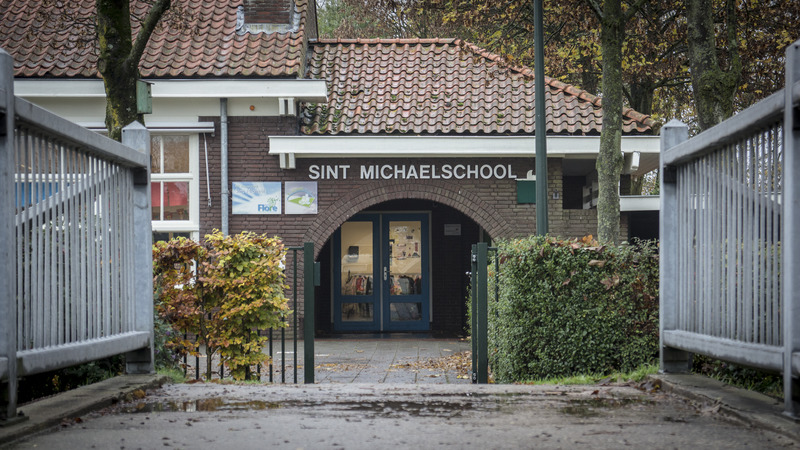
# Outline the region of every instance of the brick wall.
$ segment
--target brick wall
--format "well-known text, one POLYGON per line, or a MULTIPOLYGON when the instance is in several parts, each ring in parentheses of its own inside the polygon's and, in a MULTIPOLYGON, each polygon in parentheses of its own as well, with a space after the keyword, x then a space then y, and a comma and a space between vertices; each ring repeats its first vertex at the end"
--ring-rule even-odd
POLYGON ((290 11, 292 4, 292 0, 245 0, 244 5, 245 23, 258 24, 290 24, 290 11))
MULTIPOLYGON (((361 180, 358 171, 361 164, 498 164, 511 165, 512 172, 521 178, 535 166, 532 158, 497 159, 481 158, 460 158, 454 161, 423 159, 378 159, 348 160, 339 158, 319 159, 297 159, 297 168, 293 170, 280 169, 277 156, 269 155, 268 135, 297 135, 297 119, 292 117, 229 117, 228 129, 229 137, 229 182, 250 181, 309 181, 309 166, 350 164, 348 179, 317 180, 319 213, 315 215, 229 215, 229 233, 234 234, 245 230, 281 236, 287 246, 299 246, 305 241, 312 241, 318 255, 335 230, 351 216, 369 207, 392 200, 413 199, 422 200, 427 205, 437 203, 450 214, 432 214, 432 226, 441 227, 453 217, 458 217, 463 229, 461 240, 477 241, 478 227, 485 229, 492 238, 508 238, 528 235, 536 232, 536 206, 531 204, 517 204, 515 179, 466 180, 361 180)), ((434 297, 450 296, 449 302, 433 303, 435 329, 458 331, 463 318, 464 284, 457 272, 463 272, 460 267, 452 272, 457 274, 449 278, 440 272, 468 261, 467 244, 450 242, 445 239, 434 239, 431 250, 443 259, 432 267, 433 279, 443 281, 434 288, 434 297), (457 249, 450 254, 448 248, 457 249)), ((596 233, 596 210, 564 210, 560 198, 548 200, 550 234, 565 237, 577 237, 596 233)), ((220 135, 208 136, 208 158, 212 204, 210 208, 201 200, 200 227, 201 236, 221 226, 220 201, 220 135)), ((548 183, 550 191, 563 192, 562 161, 554 158, 548 161, 548 183)), ((205 199, 207 194, 204 163, 201 158, 200 183, 200 198, 205 199)), ((627 215, 621 220, 621 235, 627 237, 627 215)), ((219 129, 219 117, 201 117, 200 121, 214 121, 219 129)), ((302 301, 298 310, 302 324, 303 310, 302 301)), ((329 289, 318 290, 317 295, 329 293, 329 289)), ((302 300, 302 279, 298 283, 302 300)))

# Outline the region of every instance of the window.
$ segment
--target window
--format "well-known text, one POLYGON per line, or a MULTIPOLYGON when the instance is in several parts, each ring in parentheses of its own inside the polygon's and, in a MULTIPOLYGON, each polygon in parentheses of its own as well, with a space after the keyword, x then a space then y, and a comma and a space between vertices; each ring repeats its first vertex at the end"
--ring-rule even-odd
POLYGON ((154 238, 176 235, 190 236, 199 230, 199 215, 198 204, 199 200, 198 175, 199 171, 198 154, 198 135, 152 135, 151 140, 151 195, 154 238))

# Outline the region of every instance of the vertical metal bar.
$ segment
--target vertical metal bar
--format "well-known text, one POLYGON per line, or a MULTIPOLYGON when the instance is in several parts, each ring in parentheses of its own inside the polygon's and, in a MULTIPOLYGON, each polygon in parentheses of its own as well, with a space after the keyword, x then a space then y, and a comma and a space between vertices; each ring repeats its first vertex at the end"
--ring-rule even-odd
POLYGON ((315 277, 314 250, 314 243, 305 241, 304 246, 304 383, 314 384, 314 343, 315 321, 315 297, 314 293, 316 284, 315 277))
POLYGON ((20 161, 24 163, 24 177, 22 178, 25 191, 24 190, 23 208, 19 211, 22 215, 22 248, 20 252, 24 260, 22 266, 24 271, 22 293, 23 297, 22 312, 23 320, 17 344, 19 350, 25 349, 30 339, 33 319, 32 314, 32 268, 32 234, 30 218, 32 195, 31 173, 32 163, 32 154, 29 143, 28 132, 22 126, 17 128, 20 135, 17 139, 17 143, 21 156, 20 161))
MULTIPOLYGON (((26 157, 27 153, 24 148, 19 129, 8 135, 0 135, 0 145, 4 146, 2 151, 9 151, 14 153, 14 168, 11 172, 14 178, 12 179, 16 190, 15 208, 16 220, 15 226, 16 238, 16 292, 17 300, 15 304, 17 318, 13 328, 4 324, 7 330, 15 330, 14 351, 19 350, 19 343, 24 342, 24 332, 26 328, 26 303, 27 287, 25 283, 25 275, 30 272, 26 268, 29 254, 27 250, 26 221, 28 189, 25 183, 25 174, 21 172, 27 166, 26 157)), ((0 121, 5 121, 6 117, 0 115, 0 121)), ((0 128, 9 124, 2 122, 0 128)), ((4 210, 0 209, 1 216, 4 210)), ((5 101, 4 96, 0 101, 5 101)), ((0 352, 4 352, 1 347, 0 352)))
POLYGON ((100 209, 101 229, 99 235, 101 248, 102 274, 101 283, 103 295, 102 324, 102 331, 103 335, 108 335, 112 334, 111 323, 111 318, 113 314, 111 298, 111 263, 110 248, 112 244, 109 231, 112 214, 109 203, 110 199, 109 165, 109 161, 101 161, 101 173, 102 181, 99 201, 101 206, 100 209))
POLYGON ((772 233, 772 237, 770 241, 773 257, 773 271, 772 275, 773 293, 773 309, 772 313, 773 321, 773 342, 779 345, 783 345, 782 335, 783 327, 780 316, 781 301, 782 295, 780 281, 780 274, 782 265, 780 248, 781 244, 779 232, 781 213, 778 203, 779 196, 783 189, 783 184, 778 175, 780 170, 783 168, 780 149, 783 147, 783 134, 780 130, 776 129, 773 145, 772 181, 773 183, 771 191, 773 210, 772 214, 773 220, 771 228, 772 233))
POLYGON ((766 336, 766 304, 767 304, 765 279, 764 277, 766 270, 765 266, 767 257, 764 237, 766 214, 765 210, 766 206, 764 199, 765 191, 765 179, 768 174, 765 169, 764 164, 766 157, 764 150, 766 135, 762 131, 758 136, 758 152, 756 160, 758 164, 756 172, 758 176, 757 190, 758 224, 757 237, 756 241, 757 247, 757 278, 758 294, 757 298, 758 304, 757 313, 759 327, 757 328, 758 337, 755 342, 762 344, 767 344, 766 336))
MULTIPOLYGON (((14 201, 15 172, 14 155, 15 150, 14 139, 15 114, 14 109, 15 101, 13 87, 13 60, 9 54, 0 48, 0 121, 0 174, 0 260, 5 262, 14 261, 16 208, 14 201)), ((5 424, 17 419, 17 300, 15 283, 15 264, 0 264, 0 325, 0 358, 5 359, 6 371, 0 374, 0 379, 5 374, 7 381, 1 385, 4 389, 0 394, 0 423, 5 424)))
POLYGON ((471 365, 472 372, 471 377, 473 383, 477 383, 477 361, 478 355, 477 330, 477 320, 476 316, 477 304, 477 257, 477 244, 473 244, 471 247, 471 254, 470 258, 471 268, 471 325, 472 367, 471 365))
POLYGON ((546 126, 547 118, 544 93, 546 93, 544 73, 545 67, 544 63, 543 12, 542 0, 534 0, 534 38, 536 49, 534 53, 535 62, 534 66, 535 92, 534 100, 535 104, 535 167, 538 187, 536 191, 536 213, 537 235, 546 235, 548 231, 548 185, 546 135, 547 131, 546 126))
POLYGON ((800 387, 795 376, 792 362, 794 353, 800 351, 800 283, 795 275, 800 272, 800 113, 793 100, 794 85, 800 78, 800 41, 796 41, 786 49, 786 77, 785 90, 784 133, 783 208, 782 234, 783 238, 783 265, 781 273, 789 275, 782 277, 784 321, 784 394, 785 413, 796 416, 800 407, 800 387))
POLYGON ((488 243, 484 242, 478 244, 478 283, 479 289, 477 295, 477 320, 478 332, 477 336, 478 346, 477 375, 479 384, 484 384, 488 383, 488 306, 487 302, 488 292, 488 243))
POLYGON ((33 135, 35 159, 33 169, 33 173, 36 186, 35 192, 36 196, 33 200, 35 217, 33 223, 34 245, 32 250, 34 265, 33 269, 35 277, 35 313, 34 324, 35 336, 33 336, 32 348, 39 348, 44 346, 44 330, 45 326, 43 322, 44 308, 43 304, 44 300, 44 287, 45 281, 43 278, 44 273, 42 258, 44 244, 43 242, 41 217, 43 213, 41 199, 43 194, 42 189, 42 162, 41 137, 38 133, 33 135))
MULTIPOLYGON (((187 377, 188 367, 188 353, 183 353, 183 358, 184 378, 187 377)), ((183 336, 184 340, 184 341, 188 340, 188 333, 184 332, 183 336)))
POLYGON ((755 335, 755 320, 756 320, 754 308, 755 302, 755 265, 753 260, 755 232, 755 192, 754 188, 756 175, 755 170, 755 151, 753 148, 753 139, 750 138, 745 141, 745 148, 747 152, 747 177, 744 184, 745 194, 748 198, 745 213, 746 232, 744 238, 745 268, 745 284, 747 291, 744 299, 745 321, 745 342, 753 342, 755 335))
POLYGON ((52 328, 52 341, 53 345, 58 345, 63 343, 61 336, 63 315, 61 309, 61 297, 60 293, 62 284, 60 273, 60 261, 61 257, 59 233, 60 226, 59 222, 60 214, 60 194, 62 188, 58 169, 59 159, 57 159, 59 144, 51 139, 49 147, 49 151, 51 158, 50 189, 50 193, 49 198, 52 205, 49 212, 50 216, 51 238, 51 256, 50 263, 52 266, 51 292, 52 302, 50 323, 52 328), (55 186, 58 186, 58 192, 55 192, 55 186))
POLYGON ((285 336, 285 328, 281 328, 280 332, 281 334, 281 382, 285 384, 285 371, 286 373, 285 367, 286 359, 285 336))
POLYGON ((735 208, 735 168, 736 162, 734 148, 726 148, 725 151, 727 168, 726 169, 727 192, 726 211, 727 228, 726 237, 727 241, 726 260, 726 275, 727 285, 726 302, 727 312, 724 338, 733 339, 734 335, 734 328, 736 313, 735 305, 736 285, 736 273, 737 269, 735 257, 735 248, 737 239, 736 232, 736 219, 738 212, 735 208))
POLYGON ((66 249, 65 268, 65 320, 67 320, 69 325, 65 336, 66 342, 74 342, 75 322, 75 317, 74 302, 76 298, 75 287, 75 263, 76 253, 74 243, 75 231, 73 227, 75 223, 73 215, 74 213, 74 162, 72 150, 70 146, 65 145, 64 150, 64 172, 62 175, 64 182, 64 190, 66 195, 64 220, 65 228, 65 245, 66 249))
POLYGON ((297 384, 298 380, 298 364, 297 345, 298 337, 297 333, 298 321, 298 317, 297 313, 299 305, 298 304, 298 285, 297 281, 298 257, 297 249, 293 249, 293 254, 293 331, 293 361, 294 383, 297 384))
MULTIPOLYGON (((665 372, 687 372, 692 361, 688 353, 666 347, 663 341, 664 331, 678 329, 679 312, 677 303, 681 284, 689 284, 685 281, 678 284, 680 266, 679 257, 679 246, 686 248, 680 242, 679 235, 680 215, 668 214, 661 214, 659 219, 661 260, 660 269, 660 315, 660 371, 665 372)), ((662 211, 675 211, 678 207, 678 196, 686 196, 685 192, 679 192, 677 183, 679 180, 677 168, 665 166, 664 159, 669 149, 688 139, 688 126, 676 120, 672 120, 662 127, 660 150, 661 156, 660 171, 662 211)), ((691 208, 691 205, 686 205, 684 209, 691 208)))
POLYGON ((80 275, 79 286, 80 290, 79 315, 79 340, 85 339, 89 337, 88 309, 90 292, 88 266, 90 262, 88 244, 89 240, 88 235, 88 226, 90 206, 89 195, 89 183, 88 156, 84 154, 78 154, 81 175, 80 188, 79 252, 81 256, 80 265, 80 275))
POLYGON ((274 329, 270 328, 268 333, 269 343, 269 354, 270 358, 269 363, 269 382, 272 384, 274 375, 273 354, 273 330, 274 329))

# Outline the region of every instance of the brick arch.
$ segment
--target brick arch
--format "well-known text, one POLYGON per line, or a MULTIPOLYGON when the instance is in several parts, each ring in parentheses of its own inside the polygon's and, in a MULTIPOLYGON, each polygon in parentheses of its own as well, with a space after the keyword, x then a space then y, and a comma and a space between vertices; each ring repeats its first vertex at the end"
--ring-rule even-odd
POLYGON ((383 182, 378 188, 374 185, 363 186, 350 192, 323 210, 319 211, 315 221, 310 225, 303 238, 303 242, 315 242, 315 259, 317 258, 322 247, 339 227, 351 217, 369 207, 386 201, 402 199, 414 199, 434 201, 454 208, 466 215, 494 237, 508 236, 511 231, 510 225, 496 209, 472 192, 462 188, 453 188, 442 182, 424 182, 410 183, 406 181, 383 182))

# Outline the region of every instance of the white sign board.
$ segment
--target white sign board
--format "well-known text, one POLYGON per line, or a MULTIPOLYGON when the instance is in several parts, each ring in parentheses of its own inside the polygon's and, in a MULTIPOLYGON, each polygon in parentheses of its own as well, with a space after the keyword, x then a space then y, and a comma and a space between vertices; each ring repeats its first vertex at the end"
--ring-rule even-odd
POLYGON ((318 210, 318 199, 317 182, 285 182, 285 214, 317 214, 318 210))
POLYGON ((281 182, 232 182, 232 214, 239 214, 270 215, 277 214, 281 214, 281 182))

